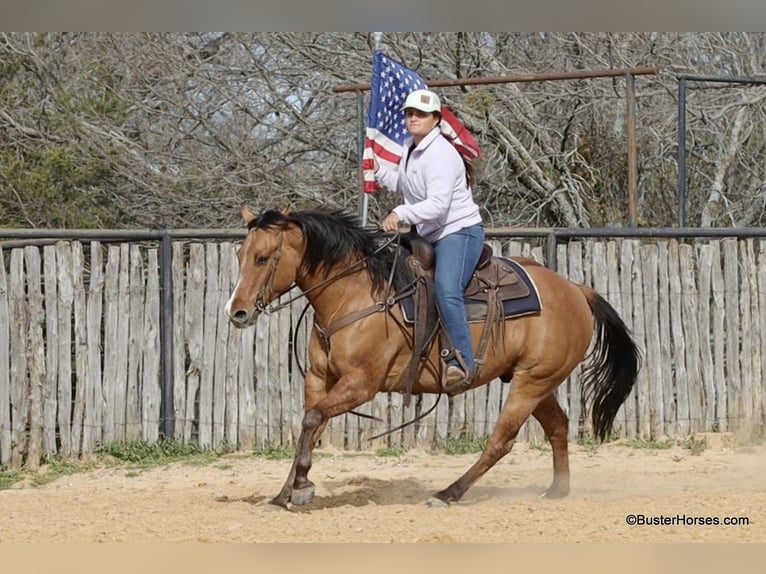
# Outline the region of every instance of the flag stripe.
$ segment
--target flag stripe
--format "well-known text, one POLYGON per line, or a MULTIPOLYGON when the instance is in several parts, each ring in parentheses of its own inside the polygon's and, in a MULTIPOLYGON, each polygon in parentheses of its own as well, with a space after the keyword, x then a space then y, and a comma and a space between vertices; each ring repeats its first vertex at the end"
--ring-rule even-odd
MULTIPOLYGON (((401 151, 399 150, 398 152, 389 150, 380 143, 368 140, 365 147, 372 153, 379 158, 381 158, 395 165, 401 160, 401 151)), ((400 150, 401 146, 399 146, 400 150)))

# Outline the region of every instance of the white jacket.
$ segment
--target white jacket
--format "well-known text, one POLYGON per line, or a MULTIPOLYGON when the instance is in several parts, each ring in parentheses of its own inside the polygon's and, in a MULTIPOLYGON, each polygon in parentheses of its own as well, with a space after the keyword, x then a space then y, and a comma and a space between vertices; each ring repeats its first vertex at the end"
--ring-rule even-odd
POLYGON ((465 167, 458 150, 442 135, 437 125, 412 151, 413 137, 408 137, 403 143, 403 156, 396 169, 389 169, 381 165, 374 175, 380 185, 393 192, 402 193, 405 203, 393 209, 400 219, 417 227, 418 233, 432 242, 466 227, 482 222, 478 206, 473 200, 471 189, 467 186, 465 167))

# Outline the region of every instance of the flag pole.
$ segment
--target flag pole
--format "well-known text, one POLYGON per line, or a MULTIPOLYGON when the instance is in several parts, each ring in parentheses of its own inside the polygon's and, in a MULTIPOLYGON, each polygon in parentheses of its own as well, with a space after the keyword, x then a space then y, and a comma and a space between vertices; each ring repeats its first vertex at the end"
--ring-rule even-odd
MULTIPOLYGON (((358 153, 360 169, 361 171, 361 161, 364 151, 365 125, 363 99, 362 91, 357 91, 357 107, 359 130, 358 153)), ((361 224, 364 228, 368 223, 368 195, 364 190, 364 178, 363 175, 360 177, 361 195, 360 216, 361 220, 361 224)), ((373 32, 374 46, 373 58, 375 53, 379 50, 382 32, 373 32)))
POLYGON ((361 159, 364 153, 365 125, 363 99, 363 92, 360 90, 356 92, 357 103, 358 129, 358 140, 359 174, 361 200, 359 208, 359 213, 361 224, 364 228, 367 224, 368 199, 367 194, 364 190, 364 177, 361 159))

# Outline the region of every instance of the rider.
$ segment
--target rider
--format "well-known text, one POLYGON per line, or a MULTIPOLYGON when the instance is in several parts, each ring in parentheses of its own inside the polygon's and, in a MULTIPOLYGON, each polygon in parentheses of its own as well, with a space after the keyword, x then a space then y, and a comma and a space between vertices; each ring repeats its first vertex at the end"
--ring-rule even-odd
POLYGON ((463 371, 457 358, 453 356, 447 361, 446 382, 450 388, 469 378, 474 367, 473 351, 470 337, 463 293, 478 262, 484 241, 484 229, 478 205, 473 200, 471 187, 472 173, 471 166, 441 132, 440 123, 442 119, 440 98, 433 91, 421 89, 410 92, 403 106, 409 137, 403 141, 403 155, 396 169, 389 169, 375 161, 375 177, 380 185, 403 196, 404 204, 397 206, 386 216, 381 225, 383 231, 397 231, 400 222, 416 226, 418 233, 433 243, 435 256, 434 284, 437 303, 443 323, 468 372, 463 371))

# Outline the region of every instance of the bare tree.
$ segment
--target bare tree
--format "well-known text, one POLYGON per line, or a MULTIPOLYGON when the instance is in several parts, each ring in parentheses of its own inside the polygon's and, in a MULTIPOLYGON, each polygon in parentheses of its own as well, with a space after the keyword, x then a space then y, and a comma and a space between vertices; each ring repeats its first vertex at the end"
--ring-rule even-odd
MULTIPOLYGON (((325 204, 355 210, 359 202, 358 115, 354 96, 331 92, 334 84, 369 82, 374 42, 369 34, 310 33, 197 33, 191 34, 3 33, 0 44, 0 220, 11 226, 227 226, 237 224, 238 206, 245 202, 256 208, 325 204)), ((477 136, 483 151, 475 193, 489 225, 624 225, 627 221, 627 151, 624 78, 441 88, 440 93, 477 136)), ((756 33, 384 33, 379 47, 428 79, 647 66, 658 66, 660 75, 636 79, 639 164, 639 222, 644 225, 673 225, 677 211, 677 73, 757 77, 762 71, 766 34, 756 33)), ((764 225, 764 97, 760 87, 698 85, 689 92, 687 177, 691 225, 764 225)), ((369 196, 370 221, 377 222, 398 199, 388 194, 369 196)))

